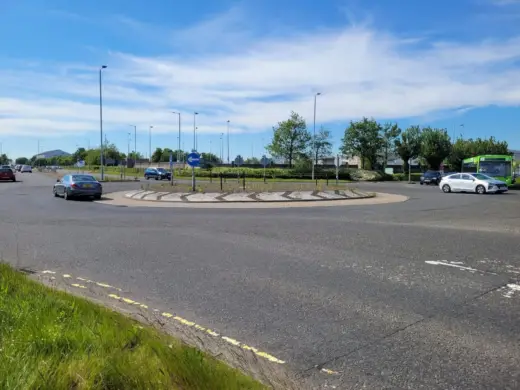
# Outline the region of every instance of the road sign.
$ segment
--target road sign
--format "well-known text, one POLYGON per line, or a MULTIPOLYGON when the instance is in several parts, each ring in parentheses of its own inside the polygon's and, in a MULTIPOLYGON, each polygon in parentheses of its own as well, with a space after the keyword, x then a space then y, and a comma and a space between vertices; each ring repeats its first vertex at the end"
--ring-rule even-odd
POLYGON ((82 168, 80 167, 85 167, 85 161, 81 160, 79 161, 77 161, 76 166, 82 168))
POLYGON ((242 156, 239 155, 235 158, 234 163, 235 161, 235 165, 239 166, 243 165, 244 161, 242 157, 242 156))
POLYGON ((268 158, 264 155, 265 156, 262 156, 261 160, 261 164, 262 164, 264 168, 268 165, 270 164, 270 159, 268 158))
POLYGON ((197 152, 193 152, 189 154, 187 158, 187 162, 190 167, 198 167, 200 164, 200 156, 197 152))
POLYGON ((174 153, 170 152, 169 157, 169 163, 171 169, 173 166, 173 154, 174 153))

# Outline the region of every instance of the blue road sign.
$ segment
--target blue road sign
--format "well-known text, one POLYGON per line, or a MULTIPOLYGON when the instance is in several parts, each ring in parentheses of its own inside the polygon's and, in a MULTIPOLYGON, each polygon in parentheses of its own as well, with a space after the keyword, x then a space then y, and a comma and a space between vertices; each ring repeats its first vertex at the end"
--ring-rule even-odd
POLYGON ((198 167, 200 164, 200 156, 198 153, 194 152, 193 152, 189 154, 187 158, 187 162, 190 167, 198 167))
POLYGON ((173 166, 173 154, 174 153, 170 152, 169 157, 169 163, 171 169, 173 166))
POLYGON ((81 160, 79 161, 77 161, 76 166, 79 167, 84 167, 85 165, 85 161, 81 160))
POLYGON ((235 165, 239 166, 243 165, 244 161, 242 157, 239 155, 235 158, 234 163, 235 161, 235 165))
POLYGON ((261 164, 264 166, 262 167, 266 167, 270 163, 270 159, 268 158, 264 155, 263 157, 262 155, 261 164))

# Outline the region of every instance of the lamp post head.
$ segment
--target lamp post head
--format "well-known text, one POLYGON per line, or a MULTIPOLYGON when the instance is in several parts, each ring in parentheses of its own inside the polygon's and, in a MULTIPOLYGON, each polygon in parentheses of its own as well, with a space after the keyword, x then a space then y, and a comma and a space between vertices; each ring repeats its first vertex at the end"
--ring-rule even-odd
POLYGON ((319 92, 315 94, 317 95, 315 96, 320 96, 321 94, 321 92, 319 92))
POLYGON ((194 112, 194 115, 198 115, 198 112, 194 112))
POLYGON ((106 69, 107 67, 107 65, 103 65, 102 64, 101 69, 106 69))

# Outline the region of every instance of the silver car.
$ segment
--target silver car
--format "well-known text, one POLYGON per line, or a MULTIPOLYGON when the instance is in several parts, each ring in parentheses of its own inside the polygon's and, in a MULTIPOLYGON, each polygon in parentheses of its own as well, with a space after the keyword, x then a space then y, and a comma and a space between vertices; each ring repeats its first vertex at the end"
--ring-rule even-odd
POLYGON ((53 188, 53 193, 55 197, 61 196, 65 199, 68 200, 72 198, 89 198, 98 200, 101 199, 102 193, 102 186, 96 179, 96 178, 90 175, 80 174, 70 174, 65 176, 61 179, 58 179, 53 188))
POLYGON ((445 193, 456 192, 474 192, 479 194, 494 193, 502 193, 508 191, 508 187, 506 183, 495 179, 489 176, 479 173, 456 173, 458 174, 453 174, 443 177, 439 184, 439 188, 445 193))

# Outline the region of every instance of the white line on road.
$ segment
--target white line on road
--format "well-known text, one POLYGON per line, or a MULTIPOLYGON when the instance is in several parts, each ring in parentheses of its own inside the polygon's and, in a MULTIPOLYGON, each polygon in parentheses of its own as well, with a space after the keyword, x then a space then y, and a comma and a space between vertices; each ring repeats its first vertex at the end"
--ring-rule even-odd
POLYGON ((425 261, 425 263, 433 265, 442 265, 457 268, 462 270, 466 270, 472 272, 478 272, 496 275, 495 273, 476 269, 470 267, 466 267, 461 265, 460 266, 461 262, 448 262, 445 260, 441 261, 425 261))

